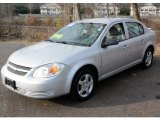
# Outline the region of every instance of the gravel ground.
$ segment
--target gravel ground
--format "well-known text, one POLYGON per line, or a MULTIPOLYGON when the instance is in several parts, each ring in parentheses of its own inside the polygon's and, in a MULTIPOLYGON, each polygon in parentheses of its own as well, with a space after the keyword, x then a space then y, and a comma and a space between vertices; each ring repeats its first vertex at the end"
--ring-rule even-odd
MULTIPOLYGON (((25 97, 11 91, 4 87, 0 81, 0 116, 3 117, 5 116, 10 117, 17 116, 30 117, 34 116, 38 117, 43 116, 50 117, 48 116, 57 117, 55 116, 68 117, 76 116, 83 117, 88 116, 92 117, 97 116, 101 117, 104 116, 112 116, 116 117, 123 116, 160 116, 160 76, 159 71, 160 73, 160 49, 156 51, 154 58, 153 66, 149 69, 143 70, 138 66, 136 66, 107 79, 99 83, 99 87, 95 95, 88 101, 79 103, 72 100, 67 96, 64 96, 57 98, 49 100, 39 100, 25 97)), ((11 53, 25 46, 21 43, 7 42, 0 42, 0 68, 5 64, 8 57, 11 53)), ((1 82, 1 77, 0 80, 1 82)))

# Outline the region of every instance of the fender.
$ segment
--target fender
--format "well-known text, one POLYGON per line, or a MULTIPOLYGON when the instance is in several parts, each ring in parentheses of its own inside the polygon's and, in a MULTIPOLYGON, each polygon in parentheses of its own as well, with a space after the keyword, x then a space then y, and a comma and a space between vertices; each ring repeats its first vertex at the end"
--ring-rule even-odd
POLYGON ((90 60, 85 60, 79 61, 79 62, 75 64, 76 65, 72 67, 70 71, 68 77, 67 75, 67 80, 65 85, 65 89, 67 93, 69 93, 71 88, 72 82, 76 73, 79 71, 77 70, 80 70, 83 66, 88 65, 92 65, 96 67, 98 72, 98 76, 99 74, 98 79, 100 78, 101 70, 101 64, 98 65, 97 62, 94 62, 98 60, 96 60, 88 59, 90 60))

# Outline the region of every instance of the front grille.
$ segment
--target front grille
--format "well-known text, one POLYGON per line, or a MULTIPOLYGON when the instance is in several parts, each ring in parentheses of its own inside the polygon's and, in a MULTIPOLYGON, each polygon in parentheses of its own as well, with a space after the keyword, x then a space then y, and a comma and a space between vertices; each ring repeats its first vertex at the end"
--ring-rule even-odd
POLYGON ((15 70, 8 66, 7 68, 8 70, 9 71, 15 74, 23 76, 28 72, 24 72, 16 70, 15 70))
POLYGON ((9 62, 7 67, 8 71, 10 71, 12 73, 22 76, 26 75, 31 69, 30 67, 21 66, 13 63, 11 62, 9 62))
POLYGON ((30 67, 26 67, 14 64, 15 63, 9 62, 9 64, 16 68, 24 70, 28 70, 28 72, 31 68, 30 67))

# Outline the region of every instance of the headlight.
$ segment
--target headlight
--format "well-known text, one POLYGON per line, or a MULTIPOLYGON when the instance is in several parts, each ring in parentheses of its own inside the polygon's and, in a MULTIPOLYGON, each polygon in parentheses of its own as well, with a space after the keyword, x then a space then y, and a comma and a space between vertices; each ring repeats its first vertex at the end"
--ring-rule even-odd
POLYGON ((63 64, 59 64, 55 63, 57 64, 50 64, 42 66, 36 69, 33 74, 33 77, 39 77, 37 78, 43 77, 43 78, 47 77, 51 77, 54 76, 59 73, 62 69, 64 65, 63 64))

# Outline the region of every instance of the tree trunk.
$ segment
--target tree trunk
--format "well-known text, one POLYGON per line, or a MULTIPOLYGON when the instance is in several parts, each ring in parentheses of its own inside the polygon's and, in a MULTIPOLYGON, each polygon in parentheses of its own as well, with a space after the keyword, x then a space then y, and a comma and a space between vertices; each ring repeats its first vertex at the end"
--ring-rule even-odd
POLYGON ((80 20, 80 13, 79 8, 80 6, 76 3, 74 3, 73 6, 73 21, 80 20))
POLYGON ((131 11, 133 15, 133 18, 139 20, 140 20, 140 15, 138 9, 138 4, 136 3, 131 3, 131 11))
POLYGON ((29 10, 29 14, 32 14, 32 10, 33 4, 31 3, 30 2, 28 6, 29 10))
POLYGON ((67 22, 72 22, 72 12, 71 11, 72 7, 70 3, 66 4, 64 2, 64 7, 63 12, 64 10, 63 15, 63 19, 67 18, 67 22))
POLYGON ((115 19, 116 16, 116 8, 115 4, 117 3, 113 3, 113 8, 114 10, 113 15, 115 19))
POLYGON ((97 16, 97 10, 96 12, 97 8, 96 3, 88 3, 88 6, 86 7, 90 7, 92 11, 93 15, 92 13, 92 18, 98 17, 97 16))
POLYGON ((109 3, 107 3, 107 16, 109 19, 109 13, 110 15, 109 10, 109 3))

